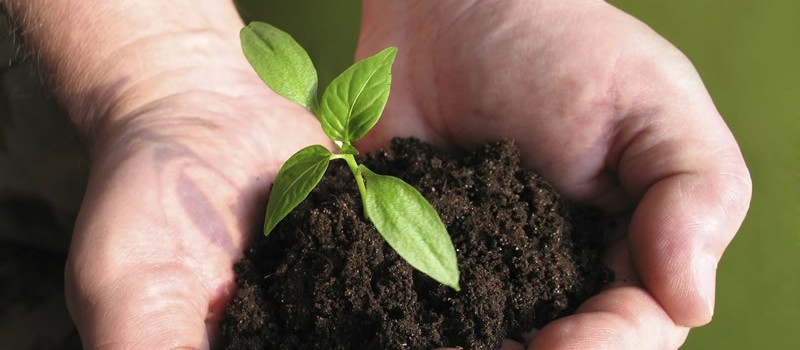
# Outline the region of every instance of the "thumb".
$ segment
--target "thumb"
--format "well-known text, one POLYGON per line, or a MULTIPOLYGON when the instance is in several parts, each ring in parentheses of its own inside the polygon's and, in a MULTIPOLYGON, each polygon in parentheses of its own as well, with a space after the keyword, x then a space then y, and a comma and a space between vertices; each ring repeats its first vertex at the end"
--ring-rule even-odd
POLYGON ((716 267, 724 251, 741 225, 749 205, 751 194, 751 181, 741 153, 733 137, 688 61, 682 59, 683 65, 673 71, 686 71, 681 80, 666 78, 659 80, 672 82, 639 94, 627 117, 621 124, 616 144, 622 149, 616 162, 620 184, 637 203, 631 219, 628 236, 632 260, 642 282, 677 325, 700 326, 710 321, 713 314, 715 294, 716 267))
POLYGON ((67 305, 80 333, 84 349, 210 349, 206 327, 207 304, 198 297, 202 288, 182 276, 190 276, 178 266, 160 266, 153 268, 138 269, 129 273, 122 273, 122 278, 103 282, 91 281, 92 274, 80 274, 78 270, 73 268, 74 264, 68 262, 66 276, 67 305))
POLYGON ((668 312, 675 322, 684 326, 700 326, 710 321, 714 310, 716 271, 721 256, 742 222, 750 196, 749 178, 741 172, 712 168, 670 175, 652 184, 642 198, 631 219, 629 238, 632 258, 643 283, 668 312))

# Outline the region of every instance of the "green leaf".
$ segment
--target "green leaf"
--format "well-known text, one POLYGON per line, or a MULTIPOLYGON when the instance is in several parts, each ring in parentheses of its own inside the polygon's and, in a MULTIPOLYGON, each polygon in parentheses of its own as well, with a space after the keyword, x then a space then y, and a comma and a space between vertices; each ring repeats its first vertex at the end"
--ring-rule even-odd
POLYGON ((265 235, 269 234, 277 224, 281 220, 293 209, 302 202, 319 182, 327 169, 332 153, 324 147, 319 145, 312 145, 297 152, 284 163, 277 175, 271 191, 268 203, 264 228, 265 235))
POLYGON ((368 215, 380 233, 393 249, 412 266, 441 283, 459 291, 459 275, 455 250, 446 228, 433 207, 416 189, 399 178, 376 174, 363 165, 359 167, 366 180, 366 206, 368 215))
POLYGON ((324 131, 331 139, 347 143, 356 141, 362 137, 376 124, 387 102, 390 90, 392 66, 397 53, 397 48, 390 47, 372 56, 362 60, 354 64, 333 80, 324 92, 321 100, 319 117, 324 131))
POLYGON ((243 51, 247 59, 260 77, 268 87, 278 94, 311 110, 315 103, 318 80, 314 65, 305 50, 288 34, 268 24, 261 22, 253 22, 240 30, 240 38, 243 51))
POLYGON ((348 143, 345 143, 340 146, 341 153, 348 154, 357 155, 360 153, 359 152, 355 147, 348 143))

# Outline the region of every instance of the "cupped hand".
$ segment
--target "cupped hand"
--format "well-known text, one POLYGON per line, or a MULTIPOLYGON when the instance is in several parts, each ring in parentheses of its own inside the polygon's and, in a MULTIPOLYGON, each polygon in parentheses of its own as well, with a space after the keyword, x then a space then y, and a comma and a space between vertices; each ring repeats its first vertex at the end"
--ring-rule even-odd
MULTIPOLYGON (((713 316, 716 266, 723 252, 741 224, 749 204, 752 185, 738 146, 716 109, 691 63, 674 47, 638 21, 602 1, 511 1, 365 2, 357 56, 364 57, 390 45, 399 47, 389 104, 374 133, 361 146, 374 147, 385 144, 391 136, 413 135, 446 147, 469 148, 486 141, 504 138, 514 139, 522 149, 524 162, 572 199, 590 203, 622 218, 626 225, 612 235, 607 258, 617 277, 609 288, 585 302, 574 315, 552 322, 528 341, 534 349, 672 349, 683 343, 689 328, 706 324, 713 316)), ((522 347, 508 343, 507 349, 522 347)))
MULTIPOLYGON (((67 290, 69 307, 87 349, 207 349, 214 338, 224 307, 235 287, 232 266, 240 257, 247 239, 259 231, 263 218, 267 190, 281 164, 295 151, 308 144, 327 144, 316 120, 304 109, 270 92, 242 58, 237 67, 233 62, 219 71, 212 67, 177 70, 147 81, 157 84, 173 81, 189 82, 192 89, 168 89, 174 93, 149 101, 136 100, 139 104, 104 127, 92 144, 93 165, 88 187, 75 230, 67 268, 67 290)), ((135 89, 159 88, 146 81, 135 89)))

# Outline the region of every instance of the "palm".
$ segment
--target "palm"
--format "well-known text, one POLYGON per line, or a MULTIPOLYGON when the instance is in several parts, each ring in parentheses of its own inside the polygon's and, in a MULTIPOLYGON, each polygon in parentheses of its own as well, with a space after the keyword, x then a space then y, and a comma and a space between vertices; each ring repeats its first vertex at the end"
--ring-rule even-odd
MULTIPOLYGON (((531 9, 510 9, 508 14, 486 19, 479 4, 462 13, 451 25, 434 29, 440 21, 418 29, 426 43, 411 45, 388 36, 379 37, 366 34, 358 53, 368 54, 383 46, 396 45, 402 48, 395 71, 395 85, 386 115, 378 126, 380 136, 412 133, 446 146, 469 147, 488 140, 513 137, 524 151, 528 165, 541 172, 562 190, 579 199, 592 202, 604 199, 616 192, 609 172, 614 170, 608 164, 614 135, 625 117, 618 108, 615 84, 622 81, 615 78, 624 67, 618 67, 620 56, 637 44, 621 36, 628 34, 621 28, 634 24, 632 20, 614 12, 622 21, 605 24, 597 13, 594 20, 580 19, 583 23, 568 23, 554 15, 554 23, 536 22, 520 16, 535 10, 531 9), (517 23, 508 17, 519 13, 517 23), (565 29, 554 30, 556 24, 565 29), (614 28, 598 28, 598 24, 614 28)), ((379 137, 370 141, 378 143, 384 141, 379 137)), ((618 195, 612 198, 618 201, 625 199, 618 195)), ((528 2, 524 7, 535 7, 528 2)), ((446 9, 458 14, 457 9, 446 9)))
MULTIPOLYGON (((681 190, 700 191, 697 197, 708 196, 716 202, 699 204, 717 206, 717 188, 703 188, 697 178, 689 176, 703 161, 718 162, 712 171, 729 172, 746 200, 748 183, 738 151, 691 65, 678 51, 639 22, 602 2, 509 1, 500 6, 492 2, 425 2, 402 5, 366 4, 358 56, 365 56, 391 45, 399 47, 390 101, 385 114, 366 146, 376 147, 396 135, 414 135, 447 147, 468 148, 489 140, 512 138, 520 145, 525 162, 571 198, 595 204, 608 211, 632 219, 628 233, 624 224, 607 256, 618 277, 612 288, 583 304, 579 314, 556 322, 541 333, 537 342, 545 348, 585 348, 595 342, 618 346, 648 348, 647 344, 678 346, 688 330, 675 324, 704 324, 702 302, 685 297, 676 307, 674 297, 694 282, 675 278, 669 286, 671 270, 660 265, 665 254, 691 261, 697 250, 690 241, 671 243, 672 237, 660 238, 669 220, 695 226, 686 212, 699 203, 681 201, 681 190), (640 321, 652 321, 650 340, 637 339, 624 331, 642 333, 640 321), (685 153, 685 149, 710 149, 714 155, 685 153), (705 134, 680 130, 688 124, 705 130, 705 134), (613 332, 619 339, 605 339, 613 332)), ((737 215, 742 212, 741 202, 723 203, 737 215)), ((724 246, 731 237, 723 237, 719 243, 724 246)), ((728 225, 738 226, 737 217, 728 225)))
POLYGON ((280 164, 294 151, 307 144, 323 142, 317 122, 302 109, 267 93, 261 82, 248 71, 250 78, 236 82, 238 88, 252 93, 230 98, 224 91, 195 91, 152 103, 130 119, 123 132, 101 148, 109 151, 95 156, 92 177, 76 230, 68 268, 72 312, 78 324, 96 324, 82 335, 89 348, 157 348, 173 341, 175 347, 207 348, 206 328, 213 333, 234 287, 232 265, 240 256, 247 239, 257 232, 262 220, 266 192, 280 164), (119 332, 132 327, 136 332, 119 332), (150 334, 145 339, 136 334, 150 334))

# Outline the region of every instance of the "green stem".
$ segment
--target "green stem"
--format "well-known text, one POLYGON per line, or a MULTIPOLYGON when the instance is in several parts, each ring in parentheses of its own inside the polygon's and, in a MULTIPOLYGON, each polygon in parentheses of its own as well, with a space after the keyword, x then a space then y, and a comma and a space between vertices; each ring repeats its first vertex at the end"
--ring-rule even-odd
POLYGON ((341 159, 345 160, 354 176, 361 196, 363 210, 363 214, 365 219, 369 220, 369 216, 367 211, 366 196, 366 189, 363 177, 361 171, 356 163, 354 155, 350 154, 337 154, 333 156, 332 155, 332 159, 341 159))

